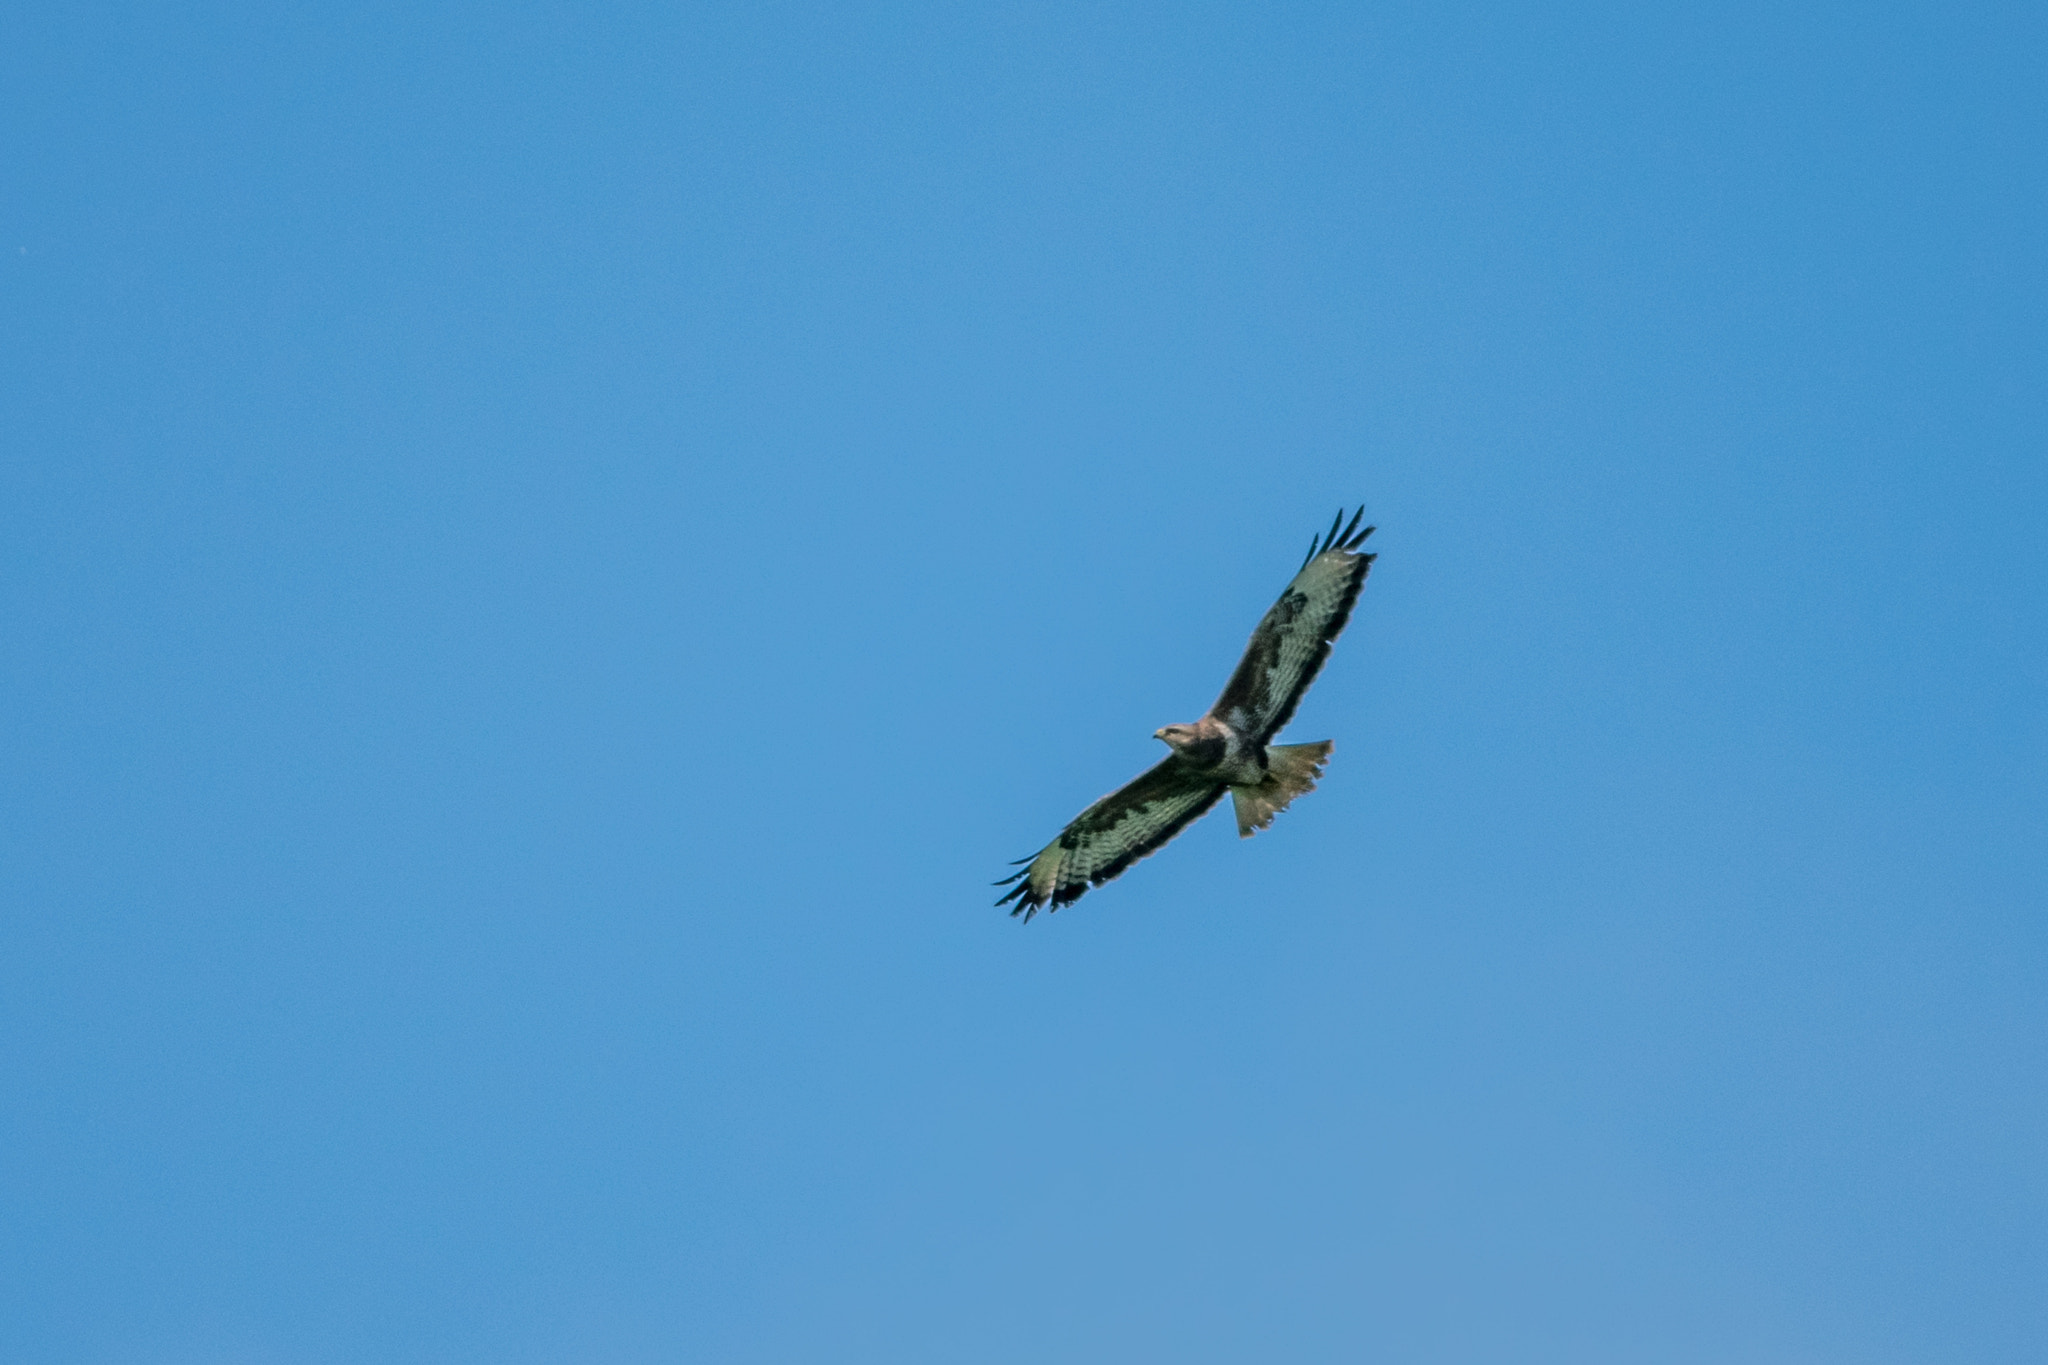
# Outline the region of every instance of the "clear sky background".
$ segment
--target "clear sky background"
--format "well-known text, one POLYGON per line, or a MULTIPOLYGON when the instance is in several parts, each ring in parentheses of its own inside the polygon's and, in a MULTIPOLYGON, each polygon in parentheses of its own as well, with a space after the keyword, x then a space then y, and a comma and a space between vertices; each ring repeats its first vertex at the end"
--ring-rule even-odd
POLYGON ((2048 1338, 2048 11, 2036 5, 474 5, 51 4, 15 7, 0 52, 0 793, 0 1359, 32 1365, 437 1365, 441 1362, 2040 1362, 2048 1338), (1363 499, 1382 555, 1357 614, 1287 738, 1337 741, 1324 785, 1250 843, 1215 814, 1118 882, 1025 927, 992 908, 993 878, 1162 751, 1149 732, 1202 712, 1317 528, 1363 499))

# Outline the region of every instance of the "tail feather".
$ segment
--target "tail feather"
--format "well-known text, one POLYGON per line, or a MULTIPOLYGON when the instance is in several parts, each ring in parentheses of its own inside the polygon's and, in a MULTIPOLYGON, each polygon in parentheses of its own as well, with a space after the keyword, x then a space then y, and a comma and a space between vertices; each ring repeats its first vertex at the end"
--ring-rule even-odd
POLYGON ((1240 836, 1249 837, 1265 827, 1297 797, 1314 788, 1333 748, 1332 740, 1313 743, 1269 746, 1267 750, 1268 770, 1265 779, 1256 787, 1235 786, 1231 788, 1240 836))

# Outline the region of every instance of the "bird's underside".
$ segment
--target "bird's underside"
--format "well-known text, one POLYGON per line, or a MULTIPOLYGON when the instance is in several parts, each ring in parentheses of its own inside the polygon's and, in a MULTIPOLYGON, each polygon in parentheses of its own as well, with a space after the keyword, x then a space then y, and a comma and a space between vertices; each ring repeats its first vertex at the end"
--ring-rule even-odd
POLYGON ((1241 837, 1265 828, 1292 800, 1313 788, 1329 757, 1332 741, 1278 746, 1269 742, 1289 720, 1346 622, 1376 556, 1359 550, 1374 527, 1360 528, 1362 509, 1346 525, 1342 511, 1327 533, 1314 539, 1301 569, 1255 630, 1244 655, 1219 699, 1200 720, 1154 732, 1173 751, 1161 763, 1086 809, 1053 841, 996 885, 1016 885, 997 902, 1028 920, 1041 906, 1056 910, 1122 873, 1130 864, 1154 852, 1214 805, 1226 791, 1231 792, 1241 837))

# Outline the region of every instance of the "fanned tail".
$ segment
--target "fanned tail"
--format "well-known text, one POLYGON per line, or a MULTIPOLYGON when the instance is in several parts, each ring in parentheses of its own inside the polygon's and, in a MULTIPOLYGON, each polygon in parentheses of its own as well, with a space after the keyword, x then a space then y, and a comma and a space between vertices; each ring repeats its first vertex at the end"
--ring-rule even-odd
POLYGON ((1297 797, 1313 789, 1334 746, 1332 740, 1313 743, 1269 746, 1266 751, 1269 771, 1258 787, 1231 786, 1240 837, 1249 837, 1265 827, 1297 797))

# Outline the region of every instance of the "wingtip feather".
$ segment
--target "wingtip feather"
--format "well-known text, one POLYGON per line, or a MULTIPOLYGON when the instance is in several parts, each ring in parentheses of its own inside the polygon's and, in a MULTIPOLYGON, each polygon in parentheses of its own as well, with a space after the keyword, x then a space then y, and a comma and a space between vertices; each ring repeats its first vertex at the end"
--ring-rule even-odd
POLYGON ((1335 550, 1355 552, 1376 529, 1374 525, 1361 525, 1366 510, 1362 503, 1346 522, 1346 512, 1340 509, 1328 532, 1312 537, 1310 548, 1302 563, 1304 567, 1320 554, 1335 550))

